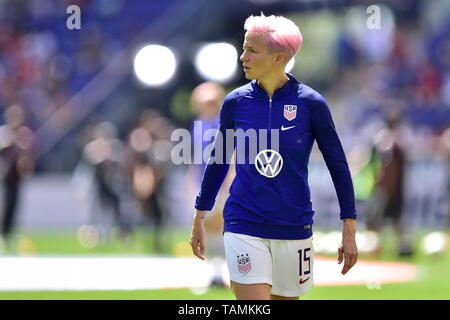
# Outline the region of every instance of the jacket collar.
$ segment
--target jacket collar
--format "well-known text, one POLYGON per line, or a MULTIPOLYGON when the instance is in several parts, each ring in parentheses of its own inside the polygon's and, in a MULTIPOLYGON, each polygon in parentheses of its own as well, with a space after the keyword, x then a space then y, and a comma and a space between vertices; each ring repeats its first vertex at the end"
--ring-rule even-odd
MULTIPOLYGON (((289 80, 280 88, 274 91, 274 95, 276 93, 275 92, 284 93, 290 88, 291 88, 299 83, 301 83, 290 73, 286 73, 289 78, 289 80)), ((257 95, 260 95, 267 96, 267 92, 263 89, 258 86, 256 81, 258 80, 254 79, 251 81, 251 85, 254 91, 257 95)))

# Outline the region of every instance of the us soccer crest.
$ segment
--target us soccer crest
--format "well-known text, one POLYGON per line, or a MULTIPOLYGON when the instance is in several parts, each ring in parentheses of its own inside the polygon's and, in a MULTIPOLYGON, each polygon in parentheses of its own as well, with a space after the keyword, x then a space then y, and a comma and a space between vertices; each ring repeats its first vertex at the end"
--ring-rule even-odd
POLYGON ((297 105, 284 105, 284 117, 289 121, 293 120, 297 115, 297 105))
POLYGON ((248 254, 241 254, 243 255, 238 255, 237 258, 238 269, 240 273, 247 274, 251 269, 251 263, 250 258, 248 254))

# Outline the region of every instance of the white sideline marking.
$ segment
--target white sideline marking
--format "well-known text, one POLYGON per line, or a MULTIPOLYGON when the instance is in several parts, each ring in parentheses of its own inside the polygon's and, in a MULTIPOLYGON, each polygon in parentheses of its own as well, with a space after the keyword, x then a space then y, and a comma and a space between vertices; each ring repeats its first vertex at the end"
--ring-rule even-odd
MULTIPOLYGON (((200 288, 209 286, 214 276, 214 268, 212 264, 195 258, 152 257, 110 256, 108 257, 0 257, 0 291, 57 290, 134 290, 176 288, 200 288)), ((335 259, 315 257, 314 268, 314 285, 350 285, 363 284, 367 285, 385 283, 403 282, 413 280, 416 274, 416 268, 413 264, 369 261, 360 261, 344 276, 340 273, 343 265, 338 265, 335 259)), ((224 282, 228 283, 228 271, 225 263, 223 275, 224 282)))
MULTIPOLYGON (((370 288, 378 288, 381 283, 397 283, 410 281, 414 279, 417 273, 417 269, 415 265, 407 263, 375 261, 358 261, 346 275, 341 274, 344 263, 338 264, 337 259, 315 256, 313 269, 314 273, 313 278, 315 286, 333 286, 356 285, 366 285, 370 288)), ((229 278, 228 269, 227 272, 223 272, 224 276, 224 283, 229 284, 229 278)))
POLYGON ((330 286, 331 285, 365 285, 372 286, 383 283, 397 283, 410 281, 414 279, 417 273, 417 269, 415 265, 408 263, 376 261, 358 261, 346 275, 340 274, 345 263, 337 264, 337 259, 331 258, 316 257, 314 269, 314 283, 318 285, 330 286))
POLYGON ((0 291, 15 290, 127 290, 196 287, 204 287, 209 285, 214 271, 211 265, 196 258, 175 258, 121 257, 0 257, 0 291))

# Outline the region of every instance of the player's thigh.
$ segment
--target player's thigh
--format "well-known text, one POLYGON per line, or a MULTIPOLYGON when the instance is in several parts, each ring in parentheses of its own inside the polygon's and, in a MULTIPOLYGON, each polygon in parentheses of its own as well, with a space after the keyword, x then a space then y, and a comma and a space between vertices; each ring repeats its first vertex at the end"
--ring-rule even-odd
POLYGON ((314 253, 312 242, 312 237, 307 239, 297 240, 271 240, 270 245, 273 258, 273 281, 271 294, 276 296, 296 298, 305 294, 310 290, 313 284, 313 275, 314 253))
POLYGON ((250 284, 243 284, 232 281, 230 281, 232 290, 235 295, 237 300, 270 300, 271 298, 270 291, 272 286, 266 283, 250 284))
POLYGON ((272 259, 267 240, 256 237, 240 234, 228 232, 224 232, 224 243, 226 260, 230 276, 230 280, 236 283, 249 285, 254 284, 265 284, 272 285, 272 259))

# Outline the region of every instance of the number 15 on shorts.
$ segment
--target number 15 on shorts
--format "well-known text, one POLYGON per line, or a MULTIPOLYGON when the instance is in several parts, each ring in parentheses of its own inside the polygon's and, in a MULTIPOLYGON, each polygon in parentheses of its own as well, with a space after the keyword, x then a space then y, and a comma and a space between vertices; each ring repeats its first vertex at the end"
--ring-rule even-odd
POLYGON ((311 248, 304 248, 306 249, 302 249, 298 250, 299 258, 299 275, 300 277, 299 284, 302 284, 308 281, 310 277, 309 278, 310 273, 311 263, 310 254, 311 256, 311 248))

